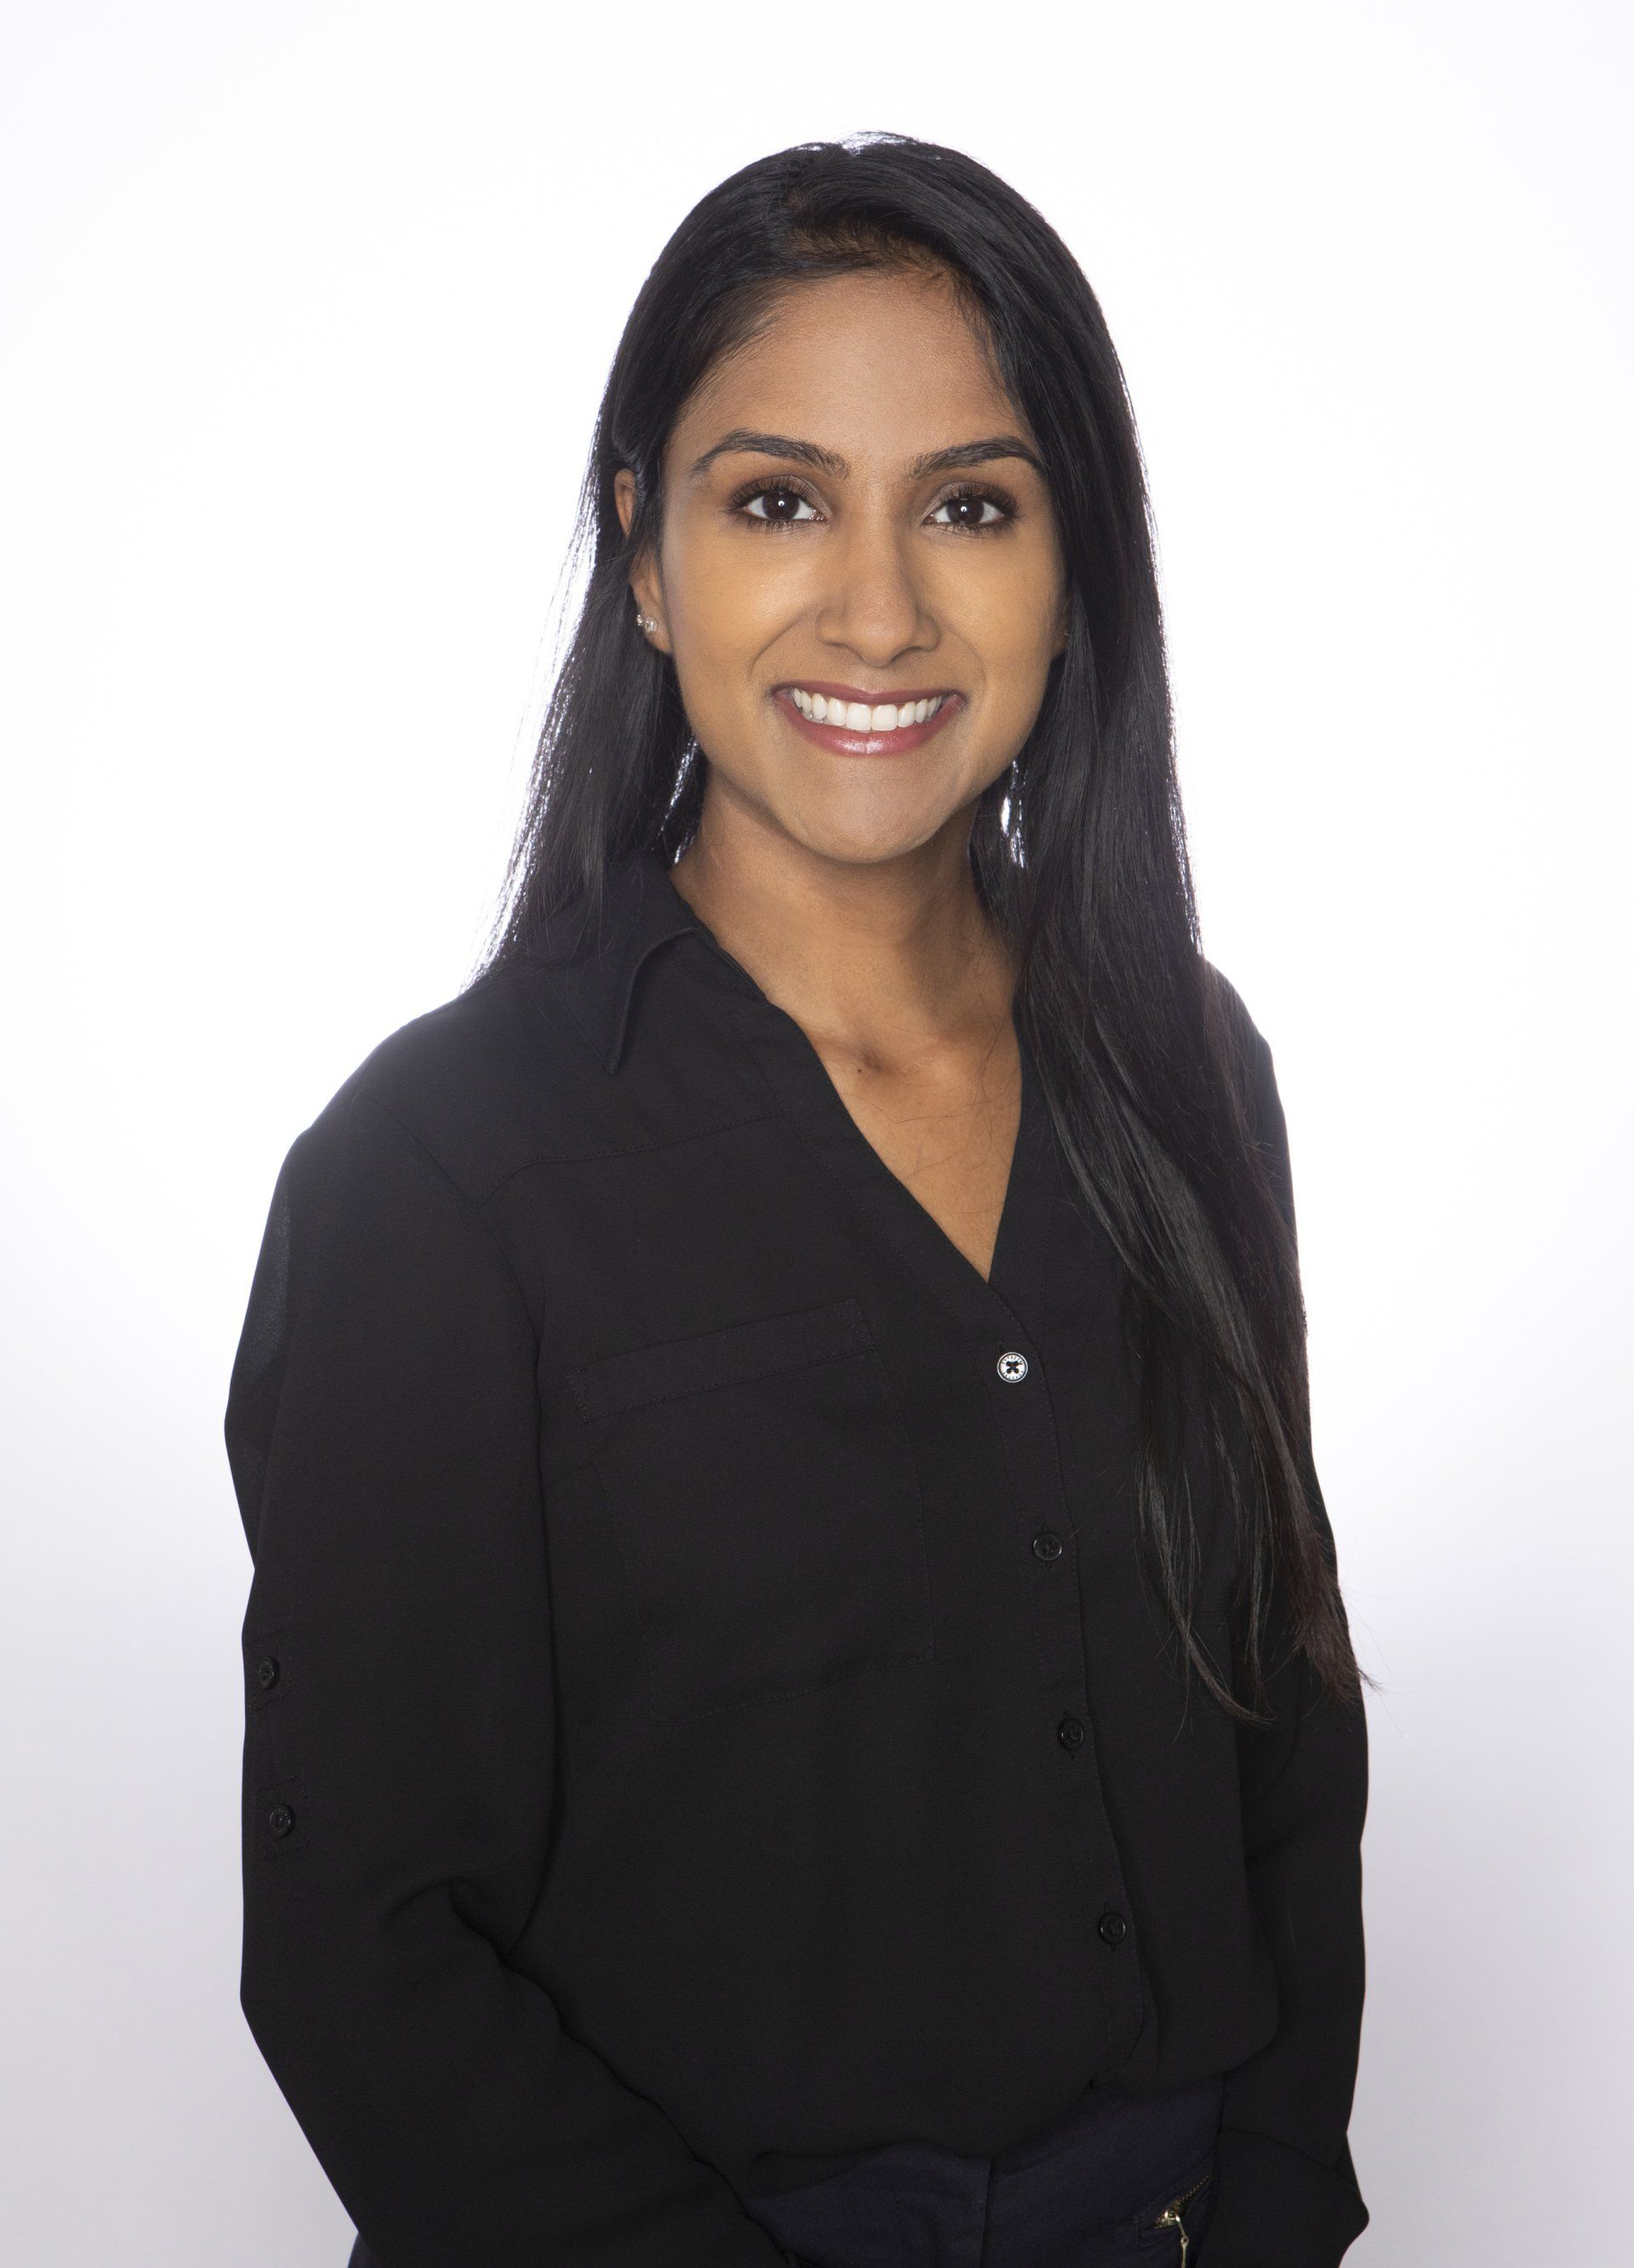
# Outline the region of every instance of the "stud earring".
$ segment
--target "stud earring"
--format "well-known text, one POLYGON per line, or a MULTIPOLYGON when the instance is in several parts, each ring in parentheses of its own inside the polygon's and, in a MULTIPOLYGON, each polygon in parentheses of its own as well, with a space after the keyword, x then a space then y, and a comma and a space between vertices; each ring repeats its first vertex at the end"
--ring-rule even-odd
POLYGON ((644 632, 650 634, 658 629, 656 619, 647 616, 637 608, 637 621, 638 628, 644 632))

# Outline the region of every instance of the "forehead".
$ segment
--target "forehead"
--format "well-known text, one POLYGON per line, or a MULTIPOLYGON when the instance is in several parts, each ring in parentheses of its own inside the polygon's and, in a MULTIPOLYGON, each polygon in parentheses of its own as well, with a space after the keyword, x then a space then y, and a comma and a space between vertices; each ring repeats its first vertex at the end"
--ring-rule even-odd
POLYGON ((719 432, 737 425, 799 437, 835 449, 855 465, 880 465, 997 430, 1028 431, 946 279, 915 271, 871 270, 792 285, 778 298, 762 328, 739 351, 718 360, 689 401, 672 436, 677 459, 696 454, 719 432))

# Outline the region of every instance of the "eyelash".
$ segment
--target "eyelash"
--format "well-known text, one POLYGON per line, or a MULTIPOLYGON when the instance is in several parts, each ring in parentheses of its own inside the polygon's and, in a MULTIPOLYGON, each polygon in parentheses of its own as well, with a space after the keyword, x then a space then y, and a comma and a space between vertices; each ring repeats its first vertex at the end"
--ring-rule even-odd
MULTIPOLYGON (((754 481, 738 490, 730 499, 728 510, 754 529, 773 533, 790 533, 811 522, 793 522, 751 513, 743 508, 758 497, 785 492, 815 506, 815 500, 797 480, 778 477, 754 481)), ((968 497, 994 504, 1005 514, 1001 519, 971 526, 949 526, 947 533, 983 536, 998 533, 1012 522, 1018 513, 1015 498, 1000 488, 967 482, 941 497, 933 511, 968 497)))

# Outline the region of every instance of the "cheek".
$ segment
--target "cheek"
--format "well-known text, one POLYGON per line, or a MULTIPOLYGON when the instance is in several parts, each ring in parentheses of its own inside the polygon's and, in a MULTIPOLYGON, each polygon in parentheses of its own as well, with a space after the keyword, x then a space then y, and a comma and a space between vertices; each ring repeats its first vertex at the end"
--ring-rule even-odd
POLYGON ((698 559, 674 586, 678 597, 671 610, 673 663, 682 705, 695 736, 725 775, 747 790, 762 774, 767 758, 766 696, 756 674, 788 616, 769 607, 765 585, 733 561, 717 556, 698 559))
POLYGON ((974 636, 988 694, 997 714, 1036 709, 1056 648, 1056 593, 1042 588, 1023 606, 1001 616, 997 612, 985 615, 974 636))
POLYGON ((756 652, 769 631, 799 610, 803 586, 801 563, 789 555, 800 548, 793 541, 707 523, 678 531, 675 541, 665 547, 664 574, 666 591, 673 594, 672 619, 699 652, 726 657, 756 652))
POLYGON ((939 601, 946 624, 955 626, 976 654, 991 665, 995 676, 1029 672, 1049 656, 1054 636, 1061 588, 1060 571, 1052 548, 1040 542, 996 545, 986 556, 968 562, 953 561, 943 577, 939 601))

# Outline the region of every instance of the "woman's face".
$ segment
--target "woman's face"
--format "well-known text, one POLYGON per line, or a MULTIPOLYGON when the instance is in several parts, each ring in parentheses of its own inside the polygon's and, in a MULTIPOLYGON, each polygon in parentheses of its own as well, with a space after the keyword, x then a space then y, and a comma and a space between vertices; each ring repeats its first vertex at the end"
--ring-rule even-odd
MULTIPOLYGON (((1035 721, 1051 659, 1065 644, 1066 599, 1058 537, 1034 437, 993 373, 946 282, 915 272, 871 272, 795 286, 760 337, 712 370, 679 419, 664 458, 665 511, 659 556, 638 560, 630 587, 673 661, 688 718, 710 767, 707 793, 825 857, 872 863, 914 850, 949 829, 964 842, 974 800, 1011 762, 1035 721), (924 725, 888 725, 910 697, 944 703, 924 725)), ((626 528, 635 503, 632 476, 618 474, 618 504, 626 528)))

